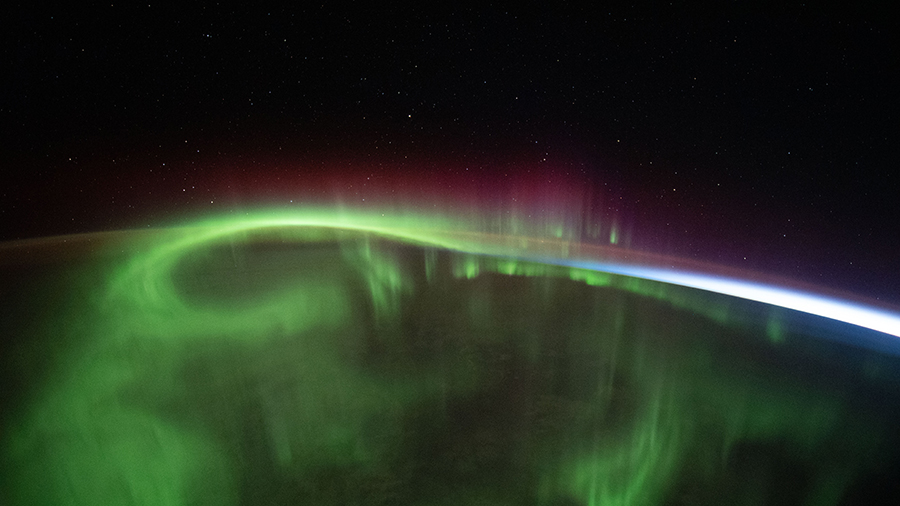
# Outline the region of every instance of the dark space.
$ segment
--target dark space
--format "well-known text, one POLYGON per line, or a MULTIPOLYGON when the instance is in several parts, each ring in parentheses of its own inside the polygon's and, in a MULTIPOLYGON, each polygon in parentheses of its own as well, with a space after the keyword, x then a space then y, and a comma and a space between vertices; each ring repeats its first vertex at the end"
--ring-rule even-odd
POLYGON ((4 18, 3 84, 0 88, 0 237, 7 240, 123 228, 147 228, 199 215, 236 213, 251 205, 290 206, 318 198, 327 201, 337 185, 345 196, 365 198, 367 184, 403 197, 476 189, 493 209, 511 204, 504 189, 524 179, 551 192, 581 185, 600 202, 590 212, 616 216, 632 231, 631 247, 770 273, 845 290, 887 302, 900 301, 900 241, 892 217, 898 214, 895 147, 898 143, 898 64, 896 20, 887 2, 848 6, 787 3, 772 7, 725 4, 714 9, 557 7, 347 8, 332 6, 259 7, 123 5, 53 7, 34 4, 16 6, 4 18))

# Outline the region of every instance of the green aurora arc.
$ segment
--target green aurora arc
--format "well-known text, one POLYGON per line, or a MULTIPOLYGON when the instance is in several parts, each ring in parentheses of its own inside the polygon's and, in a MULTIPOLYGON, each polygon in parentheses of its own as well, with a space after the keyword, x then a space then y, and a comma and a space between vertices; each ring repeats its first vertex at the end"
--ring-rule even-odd
MULTIPOLYGON (((893 414, 880 414, 855 393, 861 384, 897 395, 896 358, 818 339, 793 323, 791 311, 644 279, 540 262, 534 258, 578 258, 598 252, 639 262, 641 257, 613 247, 589 247, 578 242, 565 222, 534 225, 519 219, 450 219, 354 211, 264 212, 108 238, 88 260, 64 268, 66 276, 42 276, 34 294, 54 294, 38 325, 22 324, 15 371, 29 380, 3 419, 2 499, 8 504, 572 504, 617 506, 663 504, 843 504, 859 479, 883 466, 894 437, 889 430, 893 414), (31 372, 32 362, 50 364, 31 372)), ((622 233, 612 223, 603 236, 617 243, 622 233)))

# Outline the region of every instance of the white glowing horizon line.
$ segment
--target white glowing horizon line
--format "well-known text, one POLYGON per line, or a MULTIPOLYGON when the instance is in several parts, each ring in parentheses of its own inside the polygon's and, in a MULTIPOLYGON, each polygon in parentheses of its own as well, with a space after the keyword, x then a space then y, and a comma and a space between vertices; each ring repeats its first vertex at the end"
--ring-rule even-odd
POLYGON ((900 338, 900 314, 826 296, 809 293, 787 288, 691 272, 676 272, 667 269, 600 262, 583 261, 573 261, 551 262, 569 266, 663 282, 722 294, 773 305, 843 322, 895 336, 900 338))

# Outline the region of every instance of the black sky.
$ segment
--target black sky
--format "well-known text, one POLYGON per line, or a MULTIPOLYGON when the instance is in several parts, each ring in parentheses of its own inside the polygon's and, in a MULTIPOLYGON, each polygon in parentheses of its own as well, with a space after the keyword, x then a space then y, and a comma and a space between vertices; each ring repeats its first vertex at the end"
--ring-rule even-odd
POLYGON ((290 8, 169 7, 150 5, 68 9, 20 7, 4 18, 2 83, 0 93, 0 239, 14 239, 126 227, 145 227, 192 212, 230 212, 239 203, 267 198, 279 203, 279 182, 353 168, 442 176, 469 169, 472 178, 518 178, 526 173, 573 178, 599 189, 609 210, 629 223, 635 247, 791 277, 900 303, 900 247, 897 161, 900 74, 896 24, 889 5, 843 9, 800 4, 773 8, 730 6, 715 11, 549 8, 422 9, 303 7, 290 8))

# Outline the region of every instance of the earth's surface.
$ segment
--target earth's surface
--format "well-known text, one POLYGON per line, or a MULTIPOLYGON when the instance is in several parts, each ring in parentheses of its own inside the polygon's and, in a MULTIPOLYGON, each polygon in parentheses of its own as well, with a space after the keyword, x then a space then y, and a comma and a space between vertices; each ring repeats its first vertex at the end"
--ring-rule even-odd
POLYGON ((368 232, 310 228, 238 233, 191 241, 193 232, 90 235, 6 246, 0 259, 2 370, 0 393, 2 504, 160 504, 671 505, 815 505, 900 504, 900 360, 859 344, 884 337, 853 326, 725 296, 614 275, 440 248, 368 232))

